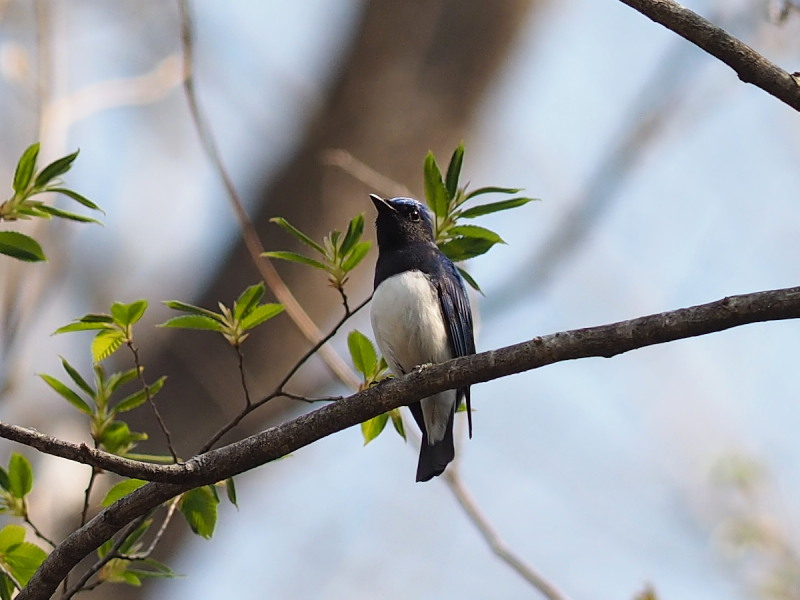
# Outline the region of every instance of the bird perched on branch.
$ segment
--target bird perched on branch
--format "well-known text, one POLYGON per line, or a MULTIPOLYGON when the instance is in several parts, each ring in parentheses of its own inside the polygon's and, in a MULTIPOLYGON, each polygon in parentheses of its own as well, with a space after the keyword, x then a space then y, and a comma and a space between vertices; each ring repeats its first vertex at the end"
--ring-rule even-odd
MULTIPOLYGON (((418 201, 408 198, 384 199, 372 193, 371 198, 377 209, 376 227, 379 255, 376 267, 371 313, 371 322, 376 341, 391 371, 398 376, 409 373, 417 367, 475 353, 472 316, 467 295, 461 278, 454 264, 440 251, 435 242, 433 220, 430 211, 418 201)), ((455 412, 462 399, 466 399, 470 438, 472 433, 469 386, 448 390, 409 405, 410 410, 422 433, 416 481, 426 481, 441 474, 454 457, 453 426, 455 412)))

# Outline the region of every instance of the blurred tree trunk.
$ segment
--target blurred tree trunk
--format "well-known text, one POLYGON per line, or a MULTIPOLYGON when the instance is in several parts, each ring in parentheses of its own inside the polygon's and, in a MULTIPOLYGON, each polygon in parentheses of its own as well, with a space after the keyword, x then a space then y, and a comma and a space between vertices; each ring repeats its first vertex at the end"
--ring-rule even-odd
MULTIPOLYGON (((288 236, 267 220, 273 216, 282 216, 317 239, 332 228, 343 228, 352 216, 363 211, 372 222, 372 207, 366 194, 374 191, 339 169, 321 164, 321 152, 333 148, 342 148, 390 178, 420 193, 423 156, 431 149, 445 163, 455 146, 465 137, 469 123, 497 69, 502 64, 530 7, 539 5, 526 0, 487 2, 480 0, 374 0, 365 5, 363 15, 329 98, 307 130, 306 138, 276 177, 264 185, 253 220, 266 249, 296 249, 288 236)), ((234 352, 214 336, 170 336, 152 371, 169 374, 168 399, 160 404, 180 455, 189 456, 228 418, 240 410, 244 403, 234 352)), ((262 396, 309 345, 286 316, 280 316, 257 332, 244 346, 248 375, 255 398, 262 396)), ((342 314, 338 295, 326 287, 323 275, 295 265, 276 265, 298 299, 323 331, 342 314)), ((219 300, 229 303, 242 289, 260 279, 242 243, 236 241, 209 288, 197 302, 213 308, 219 300)), ((304 407, 276 402, 234 432, 237 438, 304 407)), ((369 293, 374 255, 358 269, 350 286, 351 304, 356 304, 369 293)), ((101 586, 91 597, 107 594, 119 598, 124 586, 101 586)), ((153 432, 152 439, 161 440, 154 422, 131 424, 153 432)), ((138 593, 128 588, 123 593, 132 597, 138 593)), ((301 377, 292 389, 301 391, 301 377)), ((374 238, 371 226, 366 234, 374 238)))

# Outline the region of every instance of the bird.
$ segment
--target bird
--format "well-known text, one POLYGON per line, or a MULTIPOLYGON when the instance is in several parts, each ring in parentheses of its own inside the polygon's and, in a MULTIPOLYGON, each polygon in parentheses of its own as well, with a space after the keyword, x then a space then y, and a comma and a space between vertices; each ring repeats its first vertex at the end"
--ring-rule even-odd
MULTIPOLYGON (((472 312, 463 281, 456 267, 435 244, 433 216, 427 207, 415 199, 404 197, 386 199, 374 194, 369 195, 377 210, 376 227, 378 250, 370 317, 375 340, 394 376, 401 376, 424 366, 475 353, 472 312)), ((408 406, 422 434, 416 477, 417 482, 427 481, 442 473, 455 456, 453 430, 455 412, 462 400, 466 400, 470 438, 472 429, 469 385, 453 390, 446 390, 408 406)))

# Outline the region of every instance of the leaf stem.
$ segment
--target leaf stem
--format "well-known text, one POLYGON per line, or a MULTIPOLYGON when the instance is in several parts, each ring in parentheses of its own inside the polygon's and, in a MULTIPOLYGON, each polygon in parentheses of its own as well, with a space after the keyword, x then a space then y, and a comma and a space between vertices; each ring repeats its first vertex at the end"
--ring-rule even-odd
POLYGON ((170 433, 160 413, 150 392, 149 387, 144 378, 143 372, 144 370, 140 360, 138 349, 133 343, 129 336, 126 343, 134 356, 134 363, 139 381, 142 386, 146 396, 147 401, 150 406, 163 433, 169 450, 175 463, 180 463, 180 460, 174 448, 170 433))
POLYGON ((282 396, 300 400, 301 398, 287 393, 283 389, 292 378, 304 364, 328 342, 329 342, 346 322, 368 304, 372 297, 371 295, 352 310, 346 312, 327 334, 320 339, 302 356, 301 356, 269 395, 255 402, 250 403, 230 421, 221 428, 203 445, 197 454, 202 454, 213 448, 220 439, 240 423, 248 414, 276 397, 282 396))

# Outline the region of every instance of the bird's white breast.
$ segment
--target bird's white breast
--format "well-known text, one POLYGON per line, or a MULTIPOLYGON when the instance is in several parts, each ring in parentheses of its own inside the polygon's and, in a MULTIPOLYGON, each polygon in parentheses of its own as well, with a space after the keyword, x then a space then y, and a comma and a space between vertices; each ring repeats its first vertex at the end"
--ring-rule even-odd
POLYGON ((371 313, 372 328, 378 345, 393 372, 398 375, 410 372, 415 367, 422 364, 442 362, 452 358, 439 300, 435 289, 426 275, 419 271, 407 271, 386 279, 376 289, 372 300, 371 313))

